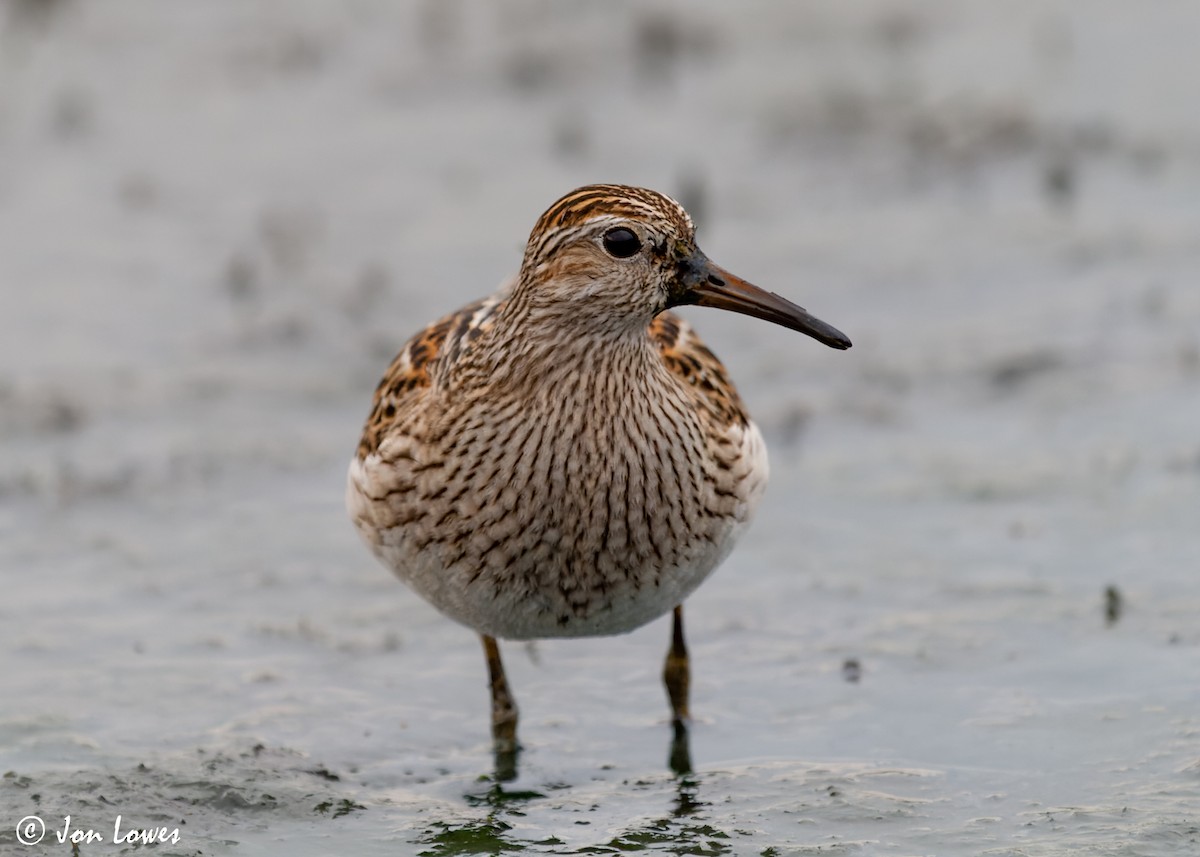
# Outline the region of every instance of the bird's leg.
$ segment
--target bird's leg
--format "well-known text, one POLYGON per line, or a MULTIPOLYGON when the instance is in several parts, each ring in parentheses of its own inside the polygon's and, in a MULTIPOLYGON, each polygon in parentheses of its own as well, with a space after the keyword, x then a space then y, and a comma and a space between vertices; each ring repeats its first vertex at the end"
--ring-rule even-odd
POLYGON ((689 658, 684 637, 682 604, 674 609, 672 640, 664 666, 663 677, 672 709, 673 721, 673 735, 669 751, 669 768, 678 775, 691 774, 690 741, 686 722, 689 717, 688 698, 690 675, 689 658))
POLYGON ((690 736, 686 723, 681 720, 675 720, 672 725, 673 733, 669 747, 668 764, 670 770, 676 775, 681 777, 693 773, 690 751, 690 736))
POLYGON ((480 634, 487 661, 492 701, 492 731, 495 756, 496 778, 501 781, 516 779, 516 758, 519 747, 517 741, 518 710, 508 686, 497 642, 493 637, 480 634))
POLYGON ((673 721, 682 722, 689 718, 688 699, 690 676, 689 658, 684 636, 682 605, 674 607, 672 642, 664 664, 663 678, 672 709, 673 721))

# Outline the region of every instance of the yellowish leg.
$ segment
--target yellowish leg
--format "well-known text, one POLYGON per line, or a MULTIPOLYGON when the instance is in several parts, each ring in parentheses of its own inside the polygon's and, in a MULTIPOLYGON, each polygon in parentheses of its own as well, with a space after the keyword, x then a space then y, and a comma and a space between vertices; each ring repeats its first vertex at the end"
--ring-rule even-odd
POLYGON ((683 614, 681 605, 674 608, 672 639, 665 662, 663 676, 673 715, 673 735, 669 750, 669 766, 674 773, 681 776, 691 773, 690 742, 686 721, 689 717, 688 701, 690 677, 690 664, 683 631, 683 614))
POLYGON ((518 709, 508 686, 497 642, 493 637, 480 634, 487 661, 492 701, 492 729, 497 779, 503 781, 516 779, 516 770, 518 709))
POLYGON ((683 722, 689 718, 688 700, 690 677, 689 658, 684 637, 682 604, 674 608, 672 642, 665 661, 663 677, 672 710, 674 722, 683 722))

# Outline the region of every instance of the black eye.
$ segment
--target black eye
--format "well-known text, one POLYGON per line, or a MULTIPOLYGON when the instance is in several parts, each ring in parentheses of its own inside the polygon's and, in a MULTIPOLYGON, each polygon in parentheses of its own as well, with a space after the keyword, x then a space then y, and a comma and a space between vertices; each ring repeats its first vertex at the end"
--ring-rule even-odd
POLYGON ((641 248, 641 242, 632 230, 622 227, 617 227, 606 232, 603 237, 603 244, 608 253, 617 258, 629 258, 638 252, 641 248))

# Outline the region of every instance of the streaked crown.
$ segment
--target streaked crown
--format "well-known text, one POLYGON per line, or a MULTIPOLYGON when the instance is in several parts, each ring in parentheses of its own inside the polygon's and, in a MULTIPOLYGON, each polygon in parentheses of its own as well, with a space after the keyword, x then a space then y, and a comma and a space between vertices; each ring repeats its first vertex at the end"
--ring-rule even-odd
POLYGON ((591 220, 607 217, 649 221, 659 221, 669 225, 675 234, 691 236, 694 232, 694 225, 690 217, 680 204, 670 197, 652 190, 630 186, 610 184, 595 184, 579 188, 563 196, 547 209, 534 226, 531 236, 544 236, 561 229, 579 228, 591 220))

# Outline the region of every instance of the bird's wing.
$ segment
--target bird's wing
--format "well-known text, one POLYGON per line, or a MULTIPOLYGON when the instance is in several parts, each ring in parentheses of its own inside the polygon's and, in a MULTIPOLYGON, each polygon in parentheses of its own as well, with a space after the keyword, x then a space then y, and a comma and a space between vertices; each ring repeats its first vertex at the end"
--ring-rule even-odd
POLYGON ((453 361, 476 336, 489 325, 492 312, 502 299, 502 294, 471 303, 431 324, 413 336, 398 353, 384 374, 375 391, 372 409, 365 425, 358 449, 358 458, 363 459, 377 451, 382 440, 422 393, 433 384, 436 369, 440 362, 453 361))
POLYGON ((649 327, 649 334, 658 346, 665 365, 679 381, 692 390, 698 403, 706 413, 720 424, 746 426, 750 421, 736 389, 730 381, 721 362, 703 343, 690 325, 680 317, 670 312, 663 312, 654 318, 649 327))

